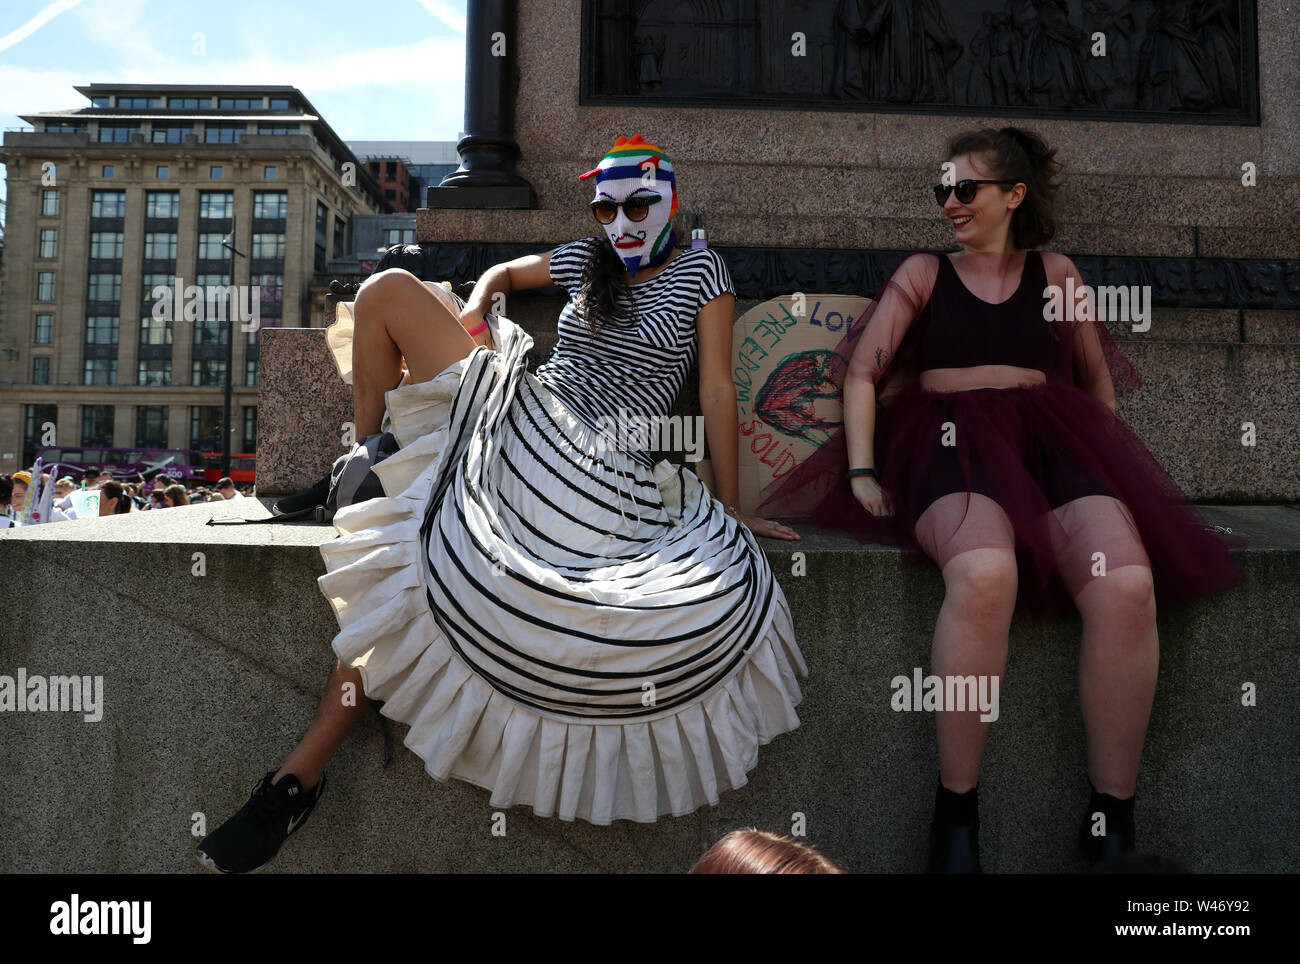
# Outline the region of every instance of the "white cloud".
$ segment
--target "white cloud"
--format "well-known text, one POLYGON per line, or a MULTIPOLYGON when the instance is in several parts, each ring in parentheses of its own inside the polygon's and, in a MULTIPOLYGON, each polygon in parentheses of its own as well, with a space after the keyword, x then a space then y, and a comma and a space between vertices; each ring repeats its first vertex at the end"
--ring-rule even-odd
POLYGON ((417 0, 421 5, 433 16, 451 29, 462 35, 466 32, 466 20, 463 4, 457 4, 449 3, 444 0, 417 0))
POLYGON ((6 50, 32 34, 42 26, 60 14, 79 5, 84 0, 56 0, 44 8, 23 25, 0 38, 0 51, 6 50))

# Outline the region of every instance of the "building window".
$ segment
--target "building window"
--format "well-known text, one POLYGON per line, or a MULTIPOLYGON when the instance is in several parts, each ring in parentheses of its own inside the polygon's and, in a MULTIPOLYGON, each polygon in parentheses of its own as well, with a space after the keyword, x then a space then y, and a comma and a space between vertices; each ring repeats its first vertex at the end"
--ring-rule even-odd
POLYGON ((56 217, 59 213, 59 193, 57 189, 43 189, 41 199, 41 216, 50 217, 56 217))
POLYGON ((121 260, 123 253, 123 242, 124 236, 122 232, 92 232, 90 244, 90 258, 94 259, 121 260))
POLYGON ((151 260, 175 260, 177 253, 177 233, 170 233, 155 232, 145 234, 144 258, 151 260))
POLYGON ((46 385, 50 384, 50 365, 51 359, 48 357, 38 357, 33 359, 33 376, 32 383, 35 385, 46 385))
POLYGON ((327 268, 326 249, 324 244, 319 242, 315 245, 314 266, 314 270, 318 272, 324 272, 327 268))
POLYGON ((38 345, 48 345, 52 343, 53 314, 37 314, 36 318, 34 343, 38 345))
POLYGON ((264 166, 264 179, 273 180, 277 178, 277 170, 276 166, 264 166))
POLYGON ((229 312, 227 312, 227 320, 223 321, 209 315, 217 313, 205 311, 205 318, 194 321, 193 336, 193 342, 194 346, 211 345, 225 345, 229 329, 229 312))
POLYGON ((346 228, 345 222, 341 218, 335 217, 334 222, 333 249, 333 257, 338 258, 344 257, 345 252, 346 228))
POLYGON ((229 192, 200 192, 200 207, 199 218, 204 219, 227 218, 233 217, 233 194, 229 192))
POLYGON ((257 414, 258 410, 256 406, 251 406, 243 408, 243 451, 248 452, 255 452, 257 435, 257 414))
MULTIPOLYGON (((173 275, 161 273, 147 273, 142 276, 142 301, 151 312, 151 304, 155 299, 154 288, 163 287, 172 292, 172 298, 176 294, 174 289, 175 279, 173 275)), ((182 310, 181 306, 175 306, 173 310, 179 315, 182 310)), ((182 299, 184 290, 182 286, 181 293, 182 299)))
POLYGON ((85 134, 89 131, 85 123, 66 121, 52 121, 45 123, 44 132, 65 134, 69 133, 76 134, 85 134))
POLYGON ((179 193, 172 191, 149 191, 146 195, 146 216, 150 218, 177 218, 179 214, 179 193))
POLYGON ((119 321, 118 316, 88 316, 86 325, 85 340, 87 345, 116 345, 118 341, 119 321))
POLYGON ((287 192, 254 192, 254 203, 253 218, 258 219, 285 219, 287 212, 287 192))
POLYGON ((140 132, 140 127, 138 123, 119 124, 105 123, 100 123, 98 141, 102 143, 130 143, 132 136, 140 132))
POLYGON ((111 107, 111 97, 107 96, 95 96, 91 98, 92 102, 92 107, 101 108, 111 107))
POLYGON ((117 359, 85 359, 83 385, 117 385, 117 359))
POLYGON ((201 289, 206 290, 209 288, 219 286, 228 286, 231 282, 230 275, 226 273, 217 274, 215 273, 201 274, 196 276, 195 284, 201 289))
POLYGON ((210 179, 215 180, 223 179, 223 171, 221 166, 210 166, 210 179))
POLYGON ((98 302, 119 302, 121 297, 121 274, 89 274, 88 293, 87 297, 89 301, 98 302))
POLYGON ((116 105, 120 108, 152 108, 161 107, 162 103, 161 98, 155 97, 119 97, 116 105))
POLYGON ((82 405, 81 446, 111 447, 113 443, 115 406, 111 405, 82 405))
POLYGON ((301 133, 301 128, 297 125, 258 124, 258 135, 293 135, 301 133))
POLYGON ((40 233, 39 250, 38 257, 44 259, 51 259, 57 257, 57 229, 42 229, 40 233))
POLYGON ((101 169, 102 178, 113 178, 115 175, 115 167, 112 165, 103 165, 101 169))
POLYGON ((386 232, 387 245, 406 244, 414 243, 414 229, 388 229, 386 232))
POLYGON ((286 110, 290 108, 290 103, 288 98, 270 98, 269 105, 271 110, 282 109, 286 110))
POLYGON ((263 109, 263 100, 260 98, 219 98, 218 109, 227 110, 240 110, 263 109))
POLYGON ((191 384, 195 386, 223 386, 225 382, 226 364, 224 360, 210 359, 195 359, 192 363, 192 377, 191 384))
POLYGON ((396 189, 385 189, 384 193, 387 200, 392 201, 396 200, 396 189))
POLYGON ((37 290, 36 301, 53 301, 55 296, 55 273, 51 271, 38 272, 37 281, 37 290))
POLYGON ((251 275, 250 283, 259 288, 259 304, 263 306, 280 305, 283 299, 283 276, 276 274, 251 275))
POLYGON ((281 259, 285 257, 286 235, 282 233, 258 233, 252 235, 252 252, 251 257, 255 259, 281 259))
POLYGON ((222 424, 223 408, 219 406, 190 406, 190 449, 205 452, 220 452, 222 448, 222 424))
POLYGON ((135 446, 141 448, 164 449, 168 448, 168 409, 164 406, 137 406, 136 433, 135 446))
POLYGON ((125 216, 125 191, 109 191, 97 190, 92 193, 92 218, 120 218, 125 216))
POLYGON ((205 233, 199 235, 197 256, 199 260, 223 260, 229 257, 227 249, 222 246, 224 235, 217 233, 205 233))
POLYGON ((194 132, 193 126, 189 124, 166 124, 154 123, 151 132, 151 143, 184 144, 186 137, 194 132))
POLYGON ((138 384, 142 386, 160 387, 170 385, 171 379, 172 363, 170 359, 152 359, 148 360, 140 360, 138 370, 138 384))
POLYGON ((167 107, 171 108, 190 109, 211 109, 211 98, 206 97, 202 98, 190 97, 172 97, 168 99, 167 107))
POLYGON ((173 320, 154 318, 152 313, 141 317, 140 345, 152 346, 171 345, 173 341, 173 320))
POLYGON ((57 404, 47 404, 43 405, 24 405, 23 456, 19 464, 29 466, 33 464, 37 450, 41 447, 39 443, 41 438, 45 433, 45 425, 57 424, 57 404))
POLYGON ((258 385, 259 361, 257 358, 246 359, 245 384, 248 387, 254 387, 258 385))
POLYGON ((169 179, 169 170, 168 166, 160 165, 156 167, 156 179, 169 179))
POLYGON ((327 231, 327 210, 325 204, 318 201, 316 208, 316 217, 315 228, 317 235, 323 238, 327 231))
POLYGON ((208 144, 238 144, 246 130, 246 124, 223 124, 210 122, 206 124, 204 142, 208 144))

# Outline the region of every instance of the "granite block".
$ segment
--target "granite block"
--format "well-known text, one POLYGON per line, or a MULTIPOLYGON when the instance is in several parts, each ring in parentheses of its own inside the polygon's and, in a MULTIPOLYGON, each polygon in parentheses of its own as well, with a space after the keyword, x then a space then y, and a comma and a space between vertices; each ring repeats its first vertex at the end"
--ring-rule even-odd
MULTIPOLYGON (((241 806, 254 782, 280 761, 308 724, 334 657, 329 645, 338 627, 314 580, 324 571, 317 547, 335 533, 329 525, 207 526, 208 518, 266 518, 262 504, 249 500, 19 530, 0 536, 0 569, 9 574, 11 632, 0 638, 0 672, 79 673, 104 676, 104 719, 97 724, 57 713, 9 715, 0 754, 7 792, 0 796, 0 872, 183 872, 197 869, 191 859, 195 813, 211 828, 241 806), (205 552, 205 576, 193 576, 193 552, 205 552), (125 585, 114 573, 136 573, 125 585)), ((921 865, 937 764, 931 715, 893 712, 891 679, 925 667, 943 585, 936 570, 918 557, 805 528, 801 544, 760 540, 787 597, 809 669, 797 729, 764 746, 747 785, 689 816, 602 827, 538 818, 519 806, 505 812, 506 837, 494 836, 488 792, 457 781, 435 782, 403 743, 405 728, 369 709, 328 768, 330 787, 310 821, 270 866, 273 872, 683 872, 723 832, 747 825, 788 832, 801 814, 808 840, 855 872, 913 872, 921 865), (793 551, 803 551, 805 569, 793 570, 793 551)), ((1300 576, 1300 510, 1284 507, 1204 508, 1207 521, 1231 526, 1250 542, 1238 555, 1251 581, 1196 606, 1161 609, 1162 662, 1139 791, 1138 820, 1143 848, 1178 860, 1194 872, 1300 872, 1300 816, 1293 805, 1300 739, 1293 708, 1300 699, 1300 610, 1292 590, 1300 576), (1269 694, 1255 706, 1240 705, 1243 681, 1269 694)), ((1078 619, 1034 620, 1019 612, 981 779, 982 851, 988 872, 1078 871, 1071 838, 1087 798, 1083 734, 1075 692, 1078 619)))

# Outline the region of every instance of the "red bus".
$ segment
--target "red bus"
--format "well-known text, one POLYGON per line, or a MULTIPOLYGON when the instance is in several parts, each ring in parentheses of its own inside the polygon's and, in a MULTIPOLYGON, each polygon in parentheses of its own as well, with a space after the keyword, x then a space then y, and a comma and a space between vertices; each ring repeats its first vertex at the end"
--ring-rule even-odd
MULTIPOLYGON (((231 453, 230 460, 230 471, 229 476, 236 485, 251 485, 255 483, 255 467, 256 457, 255 453, 231 453)), ((215 483, 222 478, 220 454, 205 454, 204 480, 208 483, 215 483)))

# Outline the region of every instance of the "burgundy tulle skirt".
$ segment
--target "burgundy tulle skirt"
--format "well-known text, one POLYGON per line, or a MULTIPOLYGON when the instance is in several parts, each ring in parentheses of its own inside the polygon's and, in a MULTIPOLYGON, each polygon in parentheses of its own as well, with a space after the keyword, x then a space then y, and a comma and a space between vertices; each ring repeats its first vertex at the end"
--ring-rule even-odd
POLYGON ((844 475, 847 465, 842 429, 791 476, 767 490, 760 512, 845 532, 862 541, 918 548, 941 566, 960 552, 981 548, 1014 548, 1020 575, 1020 597, 1034 612, 1063 612, 1088 581, 1124 565, 1150 565, 1159 602, 1188 602, 1228 588, 1246 578, 1228 548, 1244 542, 1219 535, 1206 525, 1161 466, 1132 431, 1102 403, 1070 383, 1053 380, 1040 386, 936 393, 911 385, 899 393, 879 417, 875 450, 881 483, 893 506, 894 516, 874 518, 857 502, 844 475))

